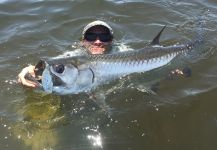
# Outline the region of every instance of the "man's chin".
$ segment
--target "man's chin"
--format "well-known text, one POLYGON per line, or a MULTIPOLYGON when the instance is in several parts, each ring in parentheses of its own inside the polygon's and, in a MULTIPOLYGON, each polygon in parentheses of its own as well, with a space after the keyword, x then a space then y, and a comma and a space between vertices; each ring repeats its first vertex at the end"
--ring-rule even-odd
POLYGON ((105 49, 104 48, 94 47, 92 48, 91 49, 91 53, 94 54, 103 54, 105 49))

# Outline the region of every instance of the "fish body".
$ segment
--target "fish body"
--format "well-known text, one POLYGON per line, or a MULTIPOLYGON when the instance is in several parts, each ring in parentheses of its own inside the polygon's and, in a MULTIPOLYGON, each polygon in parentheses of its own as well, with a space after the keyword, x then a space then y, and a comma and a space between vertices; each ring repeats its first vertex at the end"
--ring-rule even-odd
POLYGON ((134 73, 144 72, 152 70, 163 66, 167 64, 172 60, 178 55, 186 52, 191 49, 191 45, 176 45, 172 46, 165 47, 161 46, 152 46, 139 50, 125 52, 121 52, 113 54, 99 55, 91 55, 77 56, 65 58, 43 60, 42 63, 44 63, 46 67, 44 69, 42 75, 42 83, 43 89, 47 92, 52 93, 52 92, 63 95, 84 92, 86 92, 99 85, 124 76, 134 73))

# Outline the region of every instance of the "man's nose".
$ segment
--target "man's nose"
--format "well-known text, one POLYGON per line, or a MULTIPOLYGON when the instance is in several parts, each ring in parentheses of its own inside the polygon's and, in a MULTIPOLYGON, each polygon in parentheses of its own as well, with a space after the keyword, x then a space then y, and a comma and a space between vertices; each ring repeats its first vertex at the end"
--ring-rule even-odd
POLYGON ((93 42, 96 44, 100 44, 103 43, 99 40, 98 36, 97 39, 93 42))

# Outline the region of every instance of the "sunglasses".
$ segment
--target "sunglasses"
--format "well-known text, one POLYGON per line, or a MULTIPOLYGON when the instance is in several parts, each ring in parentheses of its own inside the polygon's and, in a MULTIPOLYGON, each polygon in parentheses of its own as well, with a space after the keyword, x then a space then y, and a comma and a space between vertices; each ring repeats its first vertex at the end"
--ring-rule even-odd
POLYGON ((84 37, 85 40, 92 42, 96 40, 97 38, 98 37, 100 41, 104 42, 108 42, 112 40, 112 36, 110 34, 106 33, 86 33, 84 37))

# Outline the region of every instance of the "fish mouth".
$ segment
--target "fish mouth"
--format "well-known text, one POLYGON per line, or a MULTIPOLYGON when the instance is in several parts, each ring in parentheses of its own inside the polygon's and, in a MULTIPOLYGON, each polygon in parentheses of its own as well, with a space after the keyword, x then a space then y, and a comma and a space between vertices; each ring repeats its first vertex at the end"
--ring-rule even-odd
POLYGON ((44 69, 45 71, 46 65, 46 61, 44 60, 40 60, 36 65, 34 71, 35 75, 35 78, 40 81, 42 80, 42 76, 44 69))
POLYGON ((54 78, 57 78, 52 72, 50 69, 51 65, 45 60, 40 60, 36 65, 34 70, 35 76, 36 83, 37 81, 42 89, 43 88, 45 92, 50 93, 52 93, 53 88, 54 84, 53 81, 54 83, 54 78))
MULTIPOLYGON (((48 62, 44 60, 40 60, 36 65, 34 71, 35 75, 35 79, 39 81, 40 83, 42 80, 43 73, 48 65, 49 66, 51 65, 49 64, 48 63, 48 62)), ((53 68, 55 72, 60 73, 62 73, 64 70, 64 66, 63 64, 60 64, 56 65, 52 65, 52 69, 53 68)), ((54 77, 55 75, 56 77, 56 75, 52 73, 52 70, 51 72, 54 77)))
POLYGON ((40 60, 36 65, 34 70, 33 70, 35 75, 33 77, 30 73, 26 73, 26 76, 25 74, 24 78, 37 84, 39 85, 37 86, 43 86, 41 85, 42 81, 42 75, 44 71, 46 66, 46 62, 42 60, 40 60))
POLYGON ((35 73, 36 78, 44 87, 44 84, 43 84, 46 79, 47 81, 47 78, 50 78, 50 82, 53 82, 53 86, 59 86, 64 84, 64 83, 59 76, 56 75, 56 73, 60 74, 64 72, 65 68, 65 65, 61 64, 50 64, 45 60, 40 60, 35 67, 34 71, 35 73), (48 73, 45 73, 46 72, 48 73))
POLYGON ((40 87, 43 87, 43 74, 45 70, 47 65, 48 65, 45 60, 41 60, 35 65, 34 72, 35 75, 33 76, 29 73, 25 73, 27 74, 23 77, 26 79, 35 83, 40 87))

